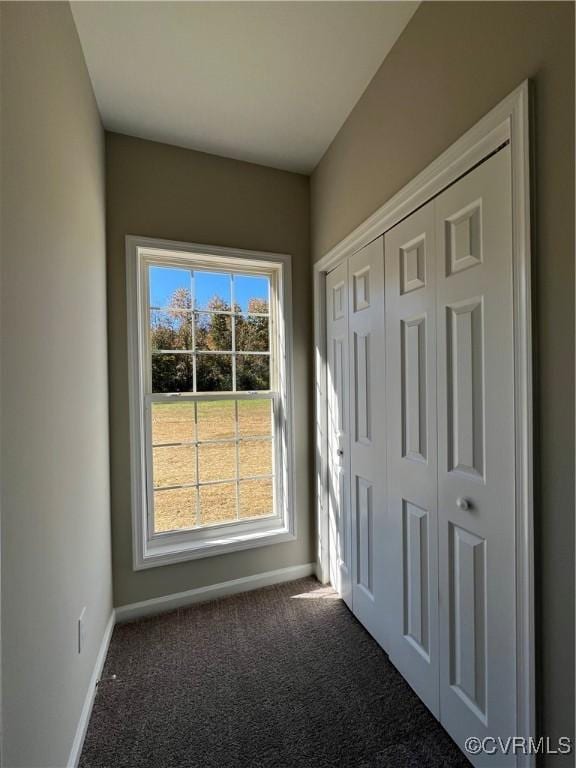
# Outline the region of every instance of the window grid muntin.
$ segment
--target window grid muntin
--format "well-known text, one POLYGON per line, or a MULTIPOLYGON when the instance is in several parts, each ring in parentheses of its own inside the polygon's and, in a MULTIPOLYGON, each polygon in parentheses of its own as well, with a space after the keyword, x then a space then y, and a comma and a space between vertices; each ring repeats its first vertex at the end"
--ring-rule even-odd
POLYGON ((155 493, 160 492, 191 488, 197 488, 205 486, 228 484, 239 484, 246 481, 275 479, 275 473, 271 474, 266 474, 248 475, 237 478, 231 477, 215 480, 203 481, 196 483, 183 483, 174 485, 157 487, 153 489, 155 493))
POLYGON ((155 306, 149 305, 149 312, 171 312, 177 314, 214 314, 219 315, 251 317, 259 317, 266 318, 270 317, 270 312, 266 313, 252 312, 240 310, 238 313, 231 310, 199 309, 183 309, 160 306, 155 306))
POLYGON ((273 439, 271 435, 246 435, 244 436, 225 438, 220 438, 205 440, 190 440, 178 442, 162 443, 153 443, 151 448, 166 448, 171 447, 203 445, 214 445, 239 441, 240 442, 247 442, 270 441, 273 439))
MULTIPOLYGON (((231 331, 232 351, 236 353, 236 329, 235 314, 230 314, 231 331)), ((236 356, 232 355, 232 380, 233 390, 237 391, 237 375, 236 356)), ((235 294, 234 275, 231 273, 230 279, 231 310, 235 310, 235 294)), ((239 504, 238 495, 238 489, 236 489, 236 505, 237 519, 238 517, 239 504)), ((235 420, 236 430, 236 435, 238 432, 237 407, 235 407, 236 421, 235 420)), ((236 466, 238 471, 239 464, 237 460, 236 466)))
MULTIPOLYGON (((182 349, 173 350, 167 349, 156 349, 151 351, 154 354, 163 354, 172 355, 176 354, 187 355, 195 355, 199 356, 208 355, 245 356, 271 356, 269 351, 250 351, 214 350, 199 350, 195 351, 182 349)), ((190 394, 212 394, 212 391, 200 391, 200 392, 190 394)), ((164 394, 169 395, 178 393, 153 393, 156 394, 164 394)), ((235 391, 230 390, 230 394, 235 391)))
MULTIPOLYGON (((240 437, 239 422, 238 402, 236 399, 234 402, 236 441, 235 439, 235 451, 236 473, 238 479, 239 477, 240 469, 240 453, 239 448, 240 442, 238 438, 240 437)), ((239 478, 236 482, 236 519, 240 520, 240 497, 239 478)), ((234 372, 234 382, 236 381, 235 374, 235 369, 234 372)), ((232 323, 233 327, 235 324, 233 321, 232 323)))

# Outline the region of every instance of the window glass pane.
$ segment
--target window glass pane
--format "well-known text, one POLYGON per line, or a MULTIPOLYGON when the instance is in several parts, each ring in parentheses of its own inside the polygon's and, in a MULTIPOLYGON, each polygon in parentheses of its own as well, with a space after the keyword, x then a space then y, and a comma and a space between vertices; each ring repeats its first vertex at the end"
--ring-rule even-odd
POLYGON ((235 438, 236 432, 236 427, 235 404, 234 400, 217 400, 213 401, 198 401, 197 408, 198 440, 209 440, 235 438))
POLYGON ((237 519, 236 490, 236 483, 223 483, 223 484, 200 486, 200 521, 201 525, 207 525, 232 521, 237 519))
POLYGON ((234 442, 211 445, 207 444, 198 445, 199 469, 200 482, 236 479, 237 475, 236 464, 236 445, 234 442))
POLYGON ((238 427, 240 436, 272 436, 272 400, 238 400, 238 427))
POLYGON ((271 478, 269 479, 253 480, 243 481, 239 483, 239 512, 240 518, 262 517, 270 515, 274 513, 273 504, 273 482, 271 478))
POLYGON ((197 392, 232 391, 232 356, 223 354, 198 353, 197 358, 197 392))
POLYGON ((230 315, 225 315, 202 312, 196 313, 195 342, 197 350, 232 351, 232 336, 231 325, 232 319, 230 315))
POLYGON ((152 310, 150 317, 150 329, 151 345, 152 349, 167 350, 192 350, 192 316, 188 313, 156 310, 152 310))
POLYGON ((169 267, 150 266, 149 271, 150 307, 169 308, 191 309, 191 271, 182 269, 169 267))
POLYGON ((244 315, 239 315, 235 317, 235 343, 237 351, 269 351, 269 318, 256 316, 244 315))
POLYGON ((270 367, 268 355, 238 355, 236 363, 236 389, 239 391, 266 390, 270 390, 270 367))
POLYGON ((249 312, 268 313, 269 309, 269 288, 270 280, 268 277, 235 275, 234 280, 234 292, 235 306, 239 308, 241 312, 249 312))
POLYGON ((195 428, 194 403, 190 402, 182 403, 152 403, 152 444, 175 443, 195 440, 195 428))
POLYGON ((153 484, 155 488, 170 486, 190 484, 196 482, 196 447, 192 445, 157 447, 153 448, 153 484))
POLYGON ((152 394, 203 393, 209 398, 192 401, 177 397, 155 398, 161 402, 148 403, 146 412, 151 420, 151 451, 150 464, 154 526, 156 532, 175 531, 274 515, 275 473, 274 403, 273 399, 235 399, 235 392, 268 392, 279 376, 271 368, 271 346, 276 350, 270 327, 271 276, 234 273, 232 261, 226 263, 232 271, 223 272, 194 268, 194 259, 171 266, 148 266, 149 300, 148 323, 152 394))
POLYGON ((272 440, 247 440, 240 442, 239 449, 240 477, 245 477, 268 474, 272 473, 272 440))
POLYGON ((231 278, 230 274, 204 272, 205 271, 195 271, 194 275, 195 281, 195 309, 224 310, 230 311, 231 307, 231 278))
POLYGON ((191 354, 170 354, 152 353, 152 393, 187 392, 193 391, 193 358, 191 354))
POLYGON ((195 525, 196 519, 196 503, 197 493, 196 488, 183 488, 185 489, 161 490, 154 492, 154 526, 156 532, 175 530, 182 528, 189 528, 195 525))

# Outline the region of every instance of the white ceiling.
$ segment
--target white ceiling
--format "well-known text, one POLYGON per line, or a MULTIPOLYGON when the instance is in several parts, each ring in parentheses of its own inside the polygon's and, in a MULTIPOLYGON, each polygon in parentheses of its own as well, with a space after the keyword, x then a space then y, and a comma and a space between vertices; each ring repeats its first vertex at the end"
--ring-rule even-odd
POLYGON ((73 13, 105 127, 118 132, 307 174, 314 168, 419 4, 415 2, 106 2, 72 2, 73 13))

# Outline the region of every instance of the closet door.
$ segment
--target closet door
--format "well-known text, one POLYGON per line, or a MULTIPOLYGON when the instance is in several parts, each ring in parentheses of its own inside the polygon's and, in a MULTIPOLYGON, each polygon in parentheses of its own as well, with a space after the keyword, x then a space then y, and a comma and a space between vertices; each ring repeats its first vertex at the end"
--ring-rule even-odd
POLYGON ((387 647, 385 631, 385 583, 384 576, 386 525, 385 514, 385 481, 386 453, 384 423, 384 266, 383 237, 380 237, 349 258, 349 332, 350 378, 351 514, 352 523, 353 612, 383 647, 387 647))
POLYGON ((327 275, 326 282, 327 377, 328 442, 328 488, 330 576, 332 584, 350 608, 352 607, 351 566, 351 540, 349 500, 349 432, 348 428, 349 394, 348 315, 348 265, 345 261, 327 275))
MULTIPOLYGON (((507 146, 436 198, 437 259, 438 421, 440 609, 440 702, 442 723, 461 747, 467 736, 507 736, 516 733, 515 513, 514 374, 510 151, 507 146)), ((497 755, 471 758, 475 765, 514 765, 514 756, 497 755)))
POLYGON ((436 355, 436 321, 434 203, 431 202, 385 234, 386 324, 387 369, 386 373, 388 457, 388 551, 386 580, 390 596, 389 631, 391 660, 434 714, 439 715, 437 486, 436 355))

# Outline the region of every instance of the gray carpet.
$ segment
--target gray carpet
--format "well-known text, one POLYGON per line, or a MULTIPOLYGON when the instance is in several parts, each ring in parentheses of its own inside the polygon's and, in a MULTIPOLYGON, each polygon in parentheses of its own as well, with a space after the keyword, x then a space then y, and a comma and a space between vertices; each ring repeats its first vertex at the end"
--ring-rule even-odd
POLYGON ((96 699, 79 768, 325 768, 329 766, 364 768, 470 768, 470 764, 397 672, 384 653, 333 592, 313 579, 305 579, 231 597, 116 627, 96 699))

